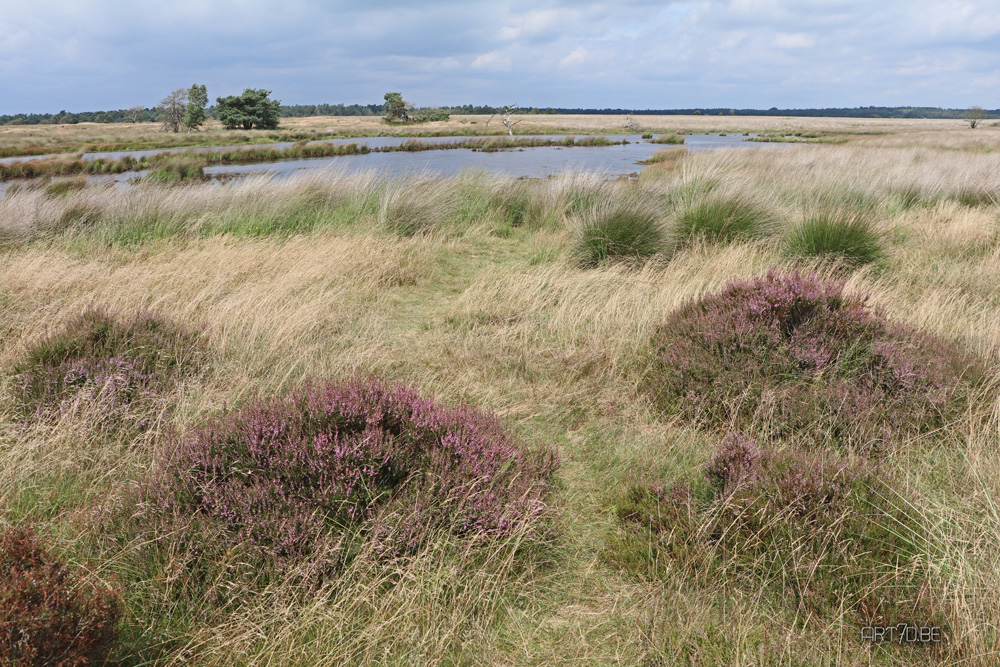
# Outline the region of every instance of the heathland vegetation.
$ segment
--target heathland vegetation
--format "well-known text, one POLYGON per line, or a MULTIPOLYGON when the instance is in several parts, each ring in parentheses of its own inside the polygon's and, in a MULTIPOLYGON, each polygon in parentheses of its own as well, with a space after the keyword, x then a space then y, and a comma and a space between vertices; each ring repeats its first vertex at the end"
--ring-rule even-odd
MULTIPOLYGON (((77 178, 25 181, 0 197, 0 568, 12 578, 0 591, 0 654, 12 664, 299 664, 992 665, 1000 648, 1000 465, 997 369, 1000 358, 1000 207, 996 129, 897 122, 774 126, 774 119, 752 119, 742 129, 838 133, 847 143, 689 153, 670 145, 633 180, 576 172, 544 180, 515 180, 478 173, 401 179, 335 170, 292 177, 108 188, 77 178), (862 627, 902 623, 940 628, 941 643, 861 642, 862 627)), ((725 127, 689 117, 671 124, 639 119, 652 134, 725 127)), ((566 125, 568 119, 532 120, 536 128, 566 125)), ((337 132, 342 127, 302 127, 294 131, 337 132)))

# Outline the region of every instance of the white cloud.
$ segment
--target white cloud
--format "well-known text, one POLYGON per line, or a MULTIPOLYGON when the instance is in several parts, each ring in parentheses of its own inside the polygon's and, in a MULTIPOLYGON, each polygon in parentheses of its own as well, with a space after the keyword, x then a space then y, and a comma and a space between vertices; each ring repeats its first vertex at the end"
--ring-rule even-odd
POLYGON ((471 64, 473 68, 497 71, 509 71, 511 67, 511 62, 510 58, 495 51, 482 54, 476 57, 471 64))
POLYGON ((776 47, 784 49, 796 49, 809 48, 815 45, 815 40, 812 36, 802 33, 779 33, 774 39, 773 43, 776 47))
POLYGON ((586 60, 588 53, 586 49, 581 46, 576 48, 570 53, 559 61, 560 66, 566 67, 582 63, 586 60))

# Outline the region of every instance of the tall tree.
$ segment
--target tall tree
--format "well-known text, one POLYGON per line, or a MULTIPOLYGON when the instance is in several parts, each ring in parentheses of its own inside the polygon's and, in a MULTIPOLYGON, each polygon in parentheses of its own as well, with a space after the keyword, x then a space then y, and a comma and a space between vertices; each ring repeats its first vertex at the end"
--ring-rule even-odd
POLYGON ((280 107, 280 101, 268 99, 271 91, 260 89, 252 89, 248 88, 239 96, 217 97, 217 115, 219 119, 227 129, 274 129, 278 127, 280 107))
POLYGON ((411 113, 412 105, 402 99, 401 93, 397 92, 387 92, 384 97, 385 103, 385 122, 398 123, 410 122, 413 118, 411 113))
POLYGON ((159 113, 159 117, 162 122, 161 131, 166 131, 179 132, 180 128, 183 123, 188 100, 188 90, 181 88, 172 92, 160 102, 158 109, 159 113))
POLYGON ((195 83, 188 91, 188 102, 184 118, 184 125, 190 131, 197 130, 205 121, 206 116, 205 109, 208 103, 207 89, 205 85, 199 85, 195 83))

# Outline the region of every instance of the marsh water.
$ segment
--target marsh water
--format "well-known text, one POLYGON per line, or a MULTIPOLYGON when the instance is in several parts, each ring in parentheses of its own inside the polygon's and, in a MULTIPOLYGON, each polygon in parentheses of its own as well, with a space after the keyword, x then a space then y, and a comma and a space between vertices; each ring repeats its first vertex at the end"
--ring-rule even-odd
MULTIPOLYGON (((508 149, 490 152, 466 149, 379 152, 363 154, 313 158, 296 158, 260 163, 215 165, 204 168, 205 175, 222 178, 264 173, 285 177, 309 171, 336 168, 351 171, 376 170, 390 177, 419 173, 451 175, 467 170, 479 170, 516 177, 542 178, 568 171, 590 171, 615 176, 634 174, 642 169, 640 162, 671 146, 654 143, 637 135, 609 135, 608 139, 623 143, 611 146, 535 147, 508 149)), ((684 134, 684 146, 689 152, 725 148, 773 147, 786 144, 748 142, 755 134, 684 134)), ((127 156, 137 158, 167 152, 232 150, 246 146, 209 147, 86 153, 81 158, 87 162, 98 158, 117 159, 127 156)), ((360 144, 373 149, 398 146, 414 139, 410 137, 367 137, 327 140, 309 143, 360 144)), ((94 182, 111 182, 125 186, 145 172, 130 172, 121 174, 94 175, 87 177, 94 182)), ((478 137, 452 136, 417 139, 423 144, 444 144, 472 140, 478 137)), ((280 150, 292 146, 291 141, 266 145, 280 150)), ((0 159, 7 162, 38 158, 42 155, 0 159)), ((537 138, 562 139, 561 135, 545 135, 537 138)), ((5 189, 9 182, 0 184, 0 192, 5 189)), ((579 139, 588 135, 571 135, 579 139)))

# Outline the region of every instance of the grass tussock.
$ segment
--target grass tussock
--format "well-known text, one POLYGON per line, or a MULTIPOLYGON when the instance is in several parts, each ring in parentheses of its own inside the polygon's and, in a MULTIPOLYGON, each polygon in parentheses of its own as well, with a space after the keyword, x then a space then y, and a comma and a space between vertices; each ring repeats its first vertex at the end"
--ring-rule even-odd
POLYGON ((774 226, 774 217, 771 212, 746 195, 715 195, 683 204, 677 215, 676 233, 681 244, 688 244, 699 241, 714 243, 729 243, 759 239, 769 234, 774 226))
POLYGON ((856 210, 844 209, 823 209, 806 217, 799 223, 787 231, 784 240, 787 251, 793 256, 808 258, 821 258, 838 260, 849 266, 855 267, 879 261, 884 255, 881 239, 870 216, 856 210))
POLYGON ((574 226, 574 239, 571 253, 577 265, 588 269, 609 262, 622 262, 639 263, 664 254, 669 249, 663 214, 651 203, 634 197, 599 203, 579 217, 574 226))
POLYGON ((658 144, 667 144, 671 145, 682 144, 684 143, 684 137, 676 134, 661 134, 652 139, 651 138, 651 143, 658 144))

